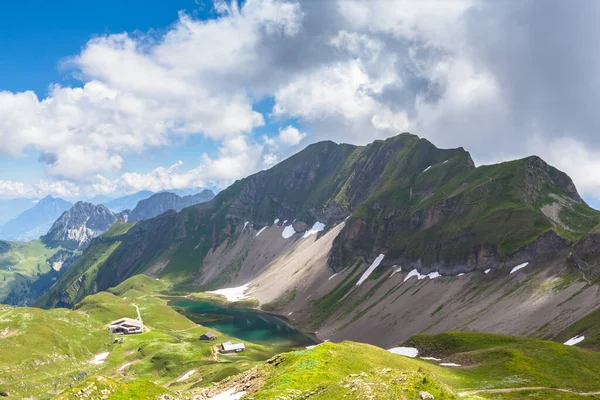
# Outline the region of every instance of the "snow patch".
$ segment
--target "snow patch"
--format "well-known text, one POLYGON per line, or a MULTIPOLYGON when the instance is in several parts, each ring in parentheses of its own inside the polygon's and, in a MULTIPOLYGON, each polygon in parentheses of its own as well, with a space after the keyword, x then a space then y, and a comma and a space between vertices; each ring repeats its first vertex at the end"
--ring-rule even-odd
POLYGON ((422 359, 432 361, 438 361, 438 362, 442 360, 434 357, 419 357, 422 359))
POLYGON ((282 233, 282 237, 285 239, 289 239, 290 238, 296 233, 294 227, 293 229, 293 225, 290 225, 285 227, 282 233))
POLYGON ((386 350, 389 352, 400 355, 413 358, 417 357, 418 353, 418 349, 411 347, 397 347, 386 350))
POLYGON ((278 224, 280 220, 279 219, 275 219, 274 221, 274 225, 277 225, 278 224))
POLYGON ((111 352, 104 352, 94 356, 94 357, 90 362, 90 364, 97 365, 103 364, 104 362, 108 357, 110 353, 111 352))
POLYGON ((563 343, 568 346, 572 346, 577 344, 585 340, 585 336, 576 336, 563 343))
POLYGON ((450 160, 446 160, 442 163, 445 164, 450 160))
POLYGON ((231 288, 227 288, 206 292, 208 293, 220 295, 225 297, 228 301, 233 302, 243 300, 249 297, 244 294, 249 285, 249 283, 242 286, 231 288))
POLYGON ((289 313, 288 316, 291 316, 293 313, 293 311, 289 313))
POLYGON ((488 274, 491 270, 492 269, 486 269, 484 272, 484 274, 488 274))
POLYGON ((117 370, 122 371, 131 365, 132 365, 132 362, 129 362, 121 366, 121 367, 117 370))
POLYGON ((431 167, 432 166, 428 166, 422 173, 423 173, 430 169, 431 167))
POLYGON ((234 388, 226 391, 210 398, 208 399, 211 400, 238 400, 242 398, 246 393, 245 391, 239 392, 236 393, 236 389, 234 388))
POLYGON ((197 370, 191 370, 189 371, 176 380, 176 382, 181 382, 186 380, 192 376, 196 371, 197 370))
POLYGON ((457 276, 458 277, 466 275, 463 273, 459 273, 457 276))
POLYGON ((420 280, 424 278, 425 276, 420 274, 416 269, 412 269, 405 278, 403 282, 405 282, 414 276, 415 276, 420 280))
POLYGON ((249 221, 245 221, 242 231, 246 231, 245 230, 249 223, 249 221))
POLYGON ((287 224, 288 220, 284 220, 283 223, 283 225, 287 224))
POLYGON ((394 270, 390 276, 390 278, 394 276, 397 273, 402 271, 402 267, 398 267, 398 268, 394 270))
POLYGON ((380 254, 373 262, 369 268, 365 271, 359 280, 356 284, 356 286, 358 286, 362 284, 381 263, 385 256, 386 255, 380 254))
POLYGON ((458 367, 462 366, 460 364, 452 363, 441 363, 438 365, 442 366, 453 367, 458 367))
POLYGON ((328 278, 328 280, 330 280, 336 276, 337 274, 338 273, 334 273, 333 275, 328 278))
POLYGON ((316 234, 324 230, 325 226, 326 225, 318 221, 316 222, 315 222, 312 228, 304 234, 303 238, 306 238, 314 234, 316 234))
POLYGON ((517 271, 526 267, 529 263, 530 262, 526 262, 526 263, 521 264, 515 267, 511 270, 510 274, 512 274, 517 271))
POLYGON ((256 237, 257 237, 265 230, 266 230, 267 227, 266 226, 264 227, 257 232, 256 237))
POLYGON ((426 276, 430 279, 434 279, 437 278, 441 276, 439 273, 440 272, 433 272, 431 273, 430 273, 426 276))

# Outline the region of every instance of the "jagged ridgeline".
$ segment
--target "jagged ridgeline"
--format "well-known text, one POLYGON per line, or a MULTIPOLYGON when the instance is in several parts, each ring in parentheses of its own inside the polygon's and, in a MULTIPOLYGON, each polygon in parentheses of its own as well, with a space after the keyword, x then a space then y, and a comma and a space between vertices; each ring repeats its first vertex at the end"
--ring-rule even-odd
MULTIPOLYGON (((370 262, 380 253, 387 255, 381 266, 401 265, 416 268, 421 272, 437 271, 444 274, 482 270, 499 265, 508 260, 517 260, 534 256, 543 259, 569 249, 572 244, 600 224, 600 214, 582 202, 570 177, 535 157, 476 168, 468 152, 462 149, 439 149, 429 142, 410 134, 402 134, 395 137, 363 146, 325 142, 316 143, 270 169, 237 181, 208 202, 133 224, 117 224, 102 236, 94 240, 84 254, 39 302, 40 306, 72 305, 91 293, 109 288, 136 274, 143 273, 164 277, 177 282, 194 282, 202 280, 204 258, 220 246, 233 244, 248 224, 257 229, 272 224, 275 219, 293 221, 294 232, 302 232, 318 221, 329 229, 345 221, 345 225, 335 240, 329 253, 328 264, 335 272, 353 265, 359 260, 370 262)), ((214 278, 222 285, 232 276, 214 278)))

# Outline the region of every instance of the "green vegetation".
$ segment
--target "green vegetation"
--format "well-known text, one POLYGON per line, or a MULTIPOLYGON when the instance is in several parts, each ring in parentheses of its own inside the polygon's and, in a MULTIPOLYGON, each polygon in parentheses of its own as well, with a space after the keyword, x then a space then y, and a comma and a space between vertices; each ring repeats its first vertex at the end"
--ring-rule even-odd
POLYGON ((167 394, 171 398, 175 398, 176 394, 160 386, 144 380, 133 380, 126 383, 113 379, 100 376, 86 380, 56 397, 57 400, 73 400, 83 398, 101 399, 122 400, 142 400, 158 398, 167 394))
POLYGON ((441 381, 445 373, 444 369, 425 362, 396 355, 373 346, 349 342, 343 342, 339 344, 325 343, 312 349, 286 353, 276 356, 248 374, 224 383, 220 390, 237 385, 241 381, 247 381, 248 376, 252 376, 248 397, 258 400, 265 399, 278 399, 284 393, 294 399, 397 399, 420 399, 420 392, 426 392, 438 399, 457 399, 456 394, 452 389, 441 381))
POLYGON ((21 293, 27 293, 28 286, 37 279, 40 275, 48 273, 52 267, 47 260, 53 256, 60 249, 48 249, 39 241, 33 241, 29 242, 1 242, 2 246, 0 253, 0 302, 1 304, 12 291, 13 296, 17 296, 21 293))
POLYGON ((69 267, 67 271, 55 285, 51 287, 49 291, 37 301, 36 305, 45 308, 68 306, 82 300, 88 294, 94 292, 93 288, 96 283, 95 279, 98 273, 100 267, 121 244, 121 242, 116 242, 100 241, 95 245, 90 247, 85 251, 84 255, 69 267), (66 282, 69 286, 60 285, 59 282, 66 282))
POLYGON ((134 223, 125 223, 121 220, 119 220, 113 224, 103 235, 103 237, 107 238, 111 238, 120 236, 125 234, 136 224, 134 223))
MULTIPOLYGON (((8 391, 12 398, 51 398, 68 387, 74 387, 63 398, 72 398, 76 392, 94 383, 95 390, 111 390, 111 399, 129 398, 129 394, 141 390, 139 398, 147 398, 141 394, 169 393, 188 390, 193 386, 200 388, 247 370, 274 355, 278 349, 246 342, 246 351, 238 355, 221 355, 212 347, 219 343, 199 341, 199 337, 209 329, 193 322, 166 305, 166 301, 155 295, 166 287, 164 283, 145 276, 135 276, 107 292, 102 292, 85 298, 71 310, 63 309, 44 310, 32 308, 13 308, 0 305, 0 391, 8 391), (139 307, 147 331, 143 334, 120 337, 120 342, 106 329, 107 323, 122 317, 137 318, 137 313, 134 304, 139 307), (90 364, 94 356, 104 352, 110 353, 105 362, 98 365, 90 364), (197 371, 178 383, 179 378, 193 370, 197 371), (107 377, 101 381, 94 380, 98 376, 107 377), (155 385, 169 387, 165 391, 155 385)), ((216 332, 220 343, 226 341, 240 342, 237 338, 216 332)))
MULTIPOLYGON (((439 399, 555 398, 578 399, 577 393, 600 390, 597 379, 600 374, 600 352, 535 339, 466 332, 453 332, 435 335, 415 335, 403 345, 419 348, 419 355, 440 358, 444 362, 457 363, 459 367, 443 367, 434 362, 400 356, 370 345, 349 342, 320 344, 314 348, 278 354, 281 349, 245 342, 247 351, 233 355, 221 355, 215 347, 220 342, 240 340, 210 329, 218 335, 218 342, 200 341, 199 336, 209 330, 175 311, 159 295, 169 291, 168 283, 145 276, 134 276, 109 291, 86 297, 71 310, 0 307, 0 391, 7 391, 15 398, 49 399, 61 393, 57 399, 95 398, 101 395, 108 399, 145 399, 167 394, 173 398, 198 395, 211 396, 233 388, 245 388, 248 397, 258 400, 279 398, 283 392, 291 398, 347 399, 419 399, 423 391, 439 399), (115 337, 106 328, 110 321, 123 317, 137 317, 135 305, 139 307, 146 329, 143 334, 115 337), (95 364, 89 362, 103 352, 108 352, 105 361, 95 364), (492 392, 498 389, 515 389, 519 391, 506 393, 492 392), (532 387, 544 389, 520 390, 532 387)), ((348 284, 355 284, 348 278, 332 294, 337 299, 348 284)), ((219 300, 218 296, 195 294, 192 298, 219 300)), ((593 327, 596 317, 590 314, 588 322, 580 321, 583 326, 593 327)), ((285 298, 294 298, 290 291, 285 298)))
POLYGON ((585 340, 576 345, 585 348, 592 349, 596 351, 600 351, 600 309, 596 309, 586 316, 568 327, 556 336, 555 340, 563 343, 576 336, 584 336, 585 340))
POLYGON ((539 387, 568 389, 581 392, 600 391, 598 380, 600 373, 600 353, 568 346, 559 343, 535 339, 468 332, 451 332, 435 335, 415 335, 402 345, 418 348, 421 356, 437 357, 444 361, 459 364, 463 367, 453 369, 454 375, 444 381, 461 391, 481 389, 527 387, 539 387))

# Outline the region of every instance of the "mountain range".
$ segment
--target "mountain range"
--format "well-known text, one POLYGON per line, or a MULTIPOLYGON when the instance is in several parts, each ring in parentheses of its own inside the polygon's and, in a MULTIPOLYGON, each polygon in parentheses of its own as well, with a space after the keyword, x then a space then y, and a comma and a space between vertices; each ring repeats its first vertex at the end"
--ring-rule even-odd
POLYGON ((241 286, 267 310, 293 316, 294 323, 306 330, 317 331, 319 339, 355 339, 387 347, 416 333, 434 333, 457 329, 553 338, 561 331, 600 305, 600 299, 593 283, 597 273, 600 213, 585 204, 568 176, 534 156, 500 164, 476 167, 465 149, 439 149, 426 140, 408 133, 364 146, 319 142, 269 169, 239 180, 208 202, 121 227, 96 240, 37 304, 46 307, 74 305, 90 294, 116 285, 129 277, 142 273, 169 281, 177 287, 205 290, 241 286), (385 331, 387 335, 371 335, 375 331, 385 331), (393 316, 402 315, 402 325, 393 316))
POLYGON ((31 208, 24 211, 15 218, 4 223, 0 229, 0 238, 11 241, 27 241, 34 240, 45 234, 52 225, 56 219, 72 206, 70 202, 50 196, 46 196, 38 202, 31 208))
POLYGON ((128 222, 136 222, 147 219, 150 219, 160 215, 169 210, 180 211, 184 208, 208 201, 212 200, 215 195, 211 190, 205 189, 193 195, 180 196, 174 193, 168 192, 162 192, 154 194, 146 199, 140 200, 134 209, 129 214, 128 222))
POLYGON ((103 203, 107 208, 114 212, 120 212, 126 210, 131 210, 136 207, 139 201, 146 199, 154 194, 153 192, 147 190, 143 190, 138 192, 111 200, 103 203))

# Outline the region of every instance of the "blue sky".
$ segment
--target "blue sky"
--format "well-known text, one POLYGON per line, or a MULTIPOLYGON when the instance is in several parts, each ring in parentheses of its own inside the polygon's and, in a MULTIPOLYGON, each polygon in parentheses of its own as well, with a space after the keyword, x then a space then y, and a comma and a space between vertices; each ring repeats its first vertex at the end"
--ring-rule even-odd
POLYGON ((73 199, 100 195, 116 196, 144 189, 155 190, 202 185, 222 187, 243 176, 268 167, 313 142, 324 139, 361 144, 407 131, 423 136, 440 147, 465 147, 478 164, 498 162, 536 154, 570 175, 586 200, 600 207, 600 121, 596 116, 600 101, 600 92, 591 82, 600 82, 600 57, 595 50, 600 10, 596 2, 531 1, 525 4, 471 0, 436 2, 337 0, 318 2, 311 0, 248 0, 244 2, 177 0, 38 1, 27 0, 0 5, 0 171, 0 198, 53 194, 73 199))

